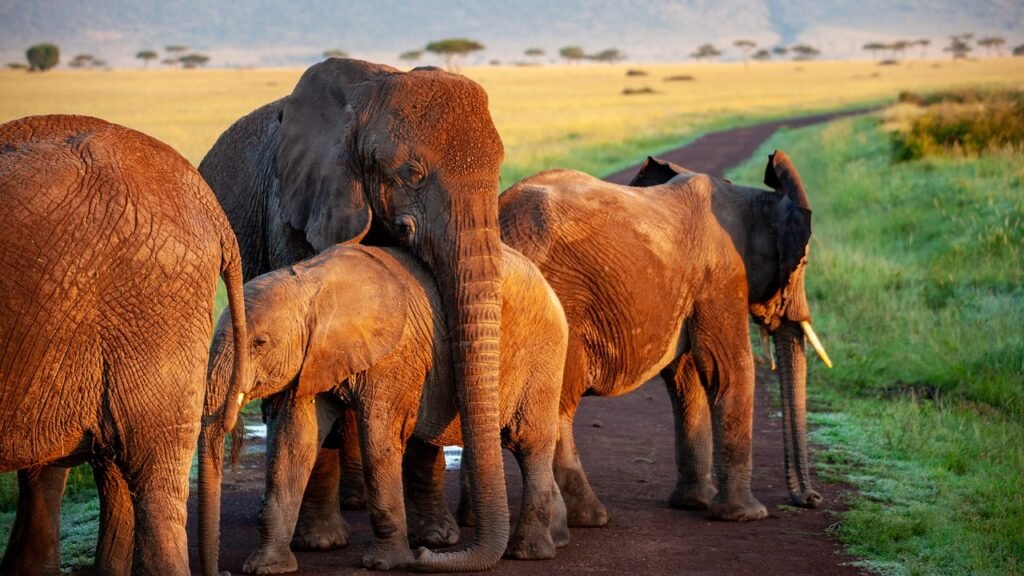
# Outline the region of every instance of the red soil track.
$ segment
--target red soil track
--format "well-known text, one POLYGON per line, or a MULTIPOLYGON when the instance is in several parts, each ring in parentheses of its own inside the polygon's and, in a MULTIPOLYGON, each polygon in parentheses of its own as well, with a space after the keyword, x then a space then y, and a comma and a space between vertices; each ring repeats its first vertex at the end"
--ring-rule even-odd
MULTIPOLYGON (((666 502, 675 480, 673 421, 665 386, 656 379, 633 393, 617 398, 584 398, 576 419, 578 450, 593 487, 612 515, 607 528, 571 530, 572 541, 553 560, 532 562, 504 560, 490 574, 548 575, 562 573, 737 575, 862 575, 827 531, 838 519, 847 488, 815 478, 814 486, 825 496, 824 508, 807 511, 786 506, 780 409, 770 405, 765 387, 778 385, 774 375, 759 367, 755 413, 753 492, 769 509, 769 518, 752 524, 709 521, 703 513, 670 509, 666 502)), ((258 540, 257 516, 263 484, 261 455, 251 454, 236 469, 225 474, 221 552, 221 569, 237 574, 258 540)), ((695 170, 720 175, 726 169, 746 160, 780 126, 801 126, 864 111, 860 110, 772 122, 703 136, 690 145, 659 156, 695 170)), ((298 552, 301 575, 364 573, 359 561, 372 536, 366 512, 347 512, 352 535, 347 548, 329 552, 298 552)), ((521 485, 518 470, 511 457, 505 458, 512 514, 518 510, 521 485)), ((189 531, 194 572, 198 572, 194 497, 190 502, 189 531)), ((449 504, 456 503, 458 474, 448 474, 449 504)), ((626 182, 636 172, 636 167, 607 177, 610 181, 626 182)), ((464 529, 463 539, 472 533, 464 529)))

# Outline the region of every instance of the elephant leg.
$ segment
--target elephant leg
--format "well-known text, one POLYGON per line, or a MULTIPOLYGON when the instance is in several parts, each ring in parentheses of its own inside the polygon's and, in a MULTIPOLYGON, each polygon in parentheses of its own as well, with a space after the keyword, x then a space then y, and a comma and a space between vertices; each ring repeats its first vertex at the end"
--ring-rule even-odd
POLYGON ((95 561, 96 574, 125 575, 130 574, 133 560, 134 523, 134 510, 129 489, 121 472, 115 463, 107 460, 94 462, 92 466, 94 477, 100 497, 100 522, 95 561))
POLYGON ((346 510, 361 510, 366 508, 366 489, 361 462, 357 423, 354 410, 346 408, 342 412, 338 425, 339 443, 338 455, 340 460, 340 480, 339 493, 341 509, 346 510))
POLYGON ((460 495, 455 516, 459 526, 475 526, 476 520, 473 508, 472 497, 467 461, 471 456, 465 449, 462 453, 462 461, 460 465, 460 495))
MULTIPOLYGON (((250 554, 243 566, 244 573, 271 574, 297 571, 297 561, 290 547, 304 493, 316 460, 319 447, 333 422, 319 425, 317 401, 313 397, 297 398, 275 399, 282 404, 268 424, 267 471, 265 494, 259 516, 260 541, 257 549, 250 554)), ((332 493, 337 494, 337 477, 333 477, 332 493)), ((340 516, 340 512, 335 502, 331 512, 340 516)), ((344 530, 344 541, 347 542, 347 527, 341 519, 344 530)))
POLYGON ((670 507, 694 510, 706 509, 717 491, 712 479, 713 452, 711 414, 707 399, 707 393, 702 384, 691 354, 684 354, 661 373, 666 383, 672 404, 676 434, 675 454, 677 473, 676 485, 669 499, 670 507))
POLYGON ((556 448, 554 462, 554 474, 566 506, 569 526, 580 527, 596 527, 608 525, 609 513, 593 492, 579 458, 573 435, 573 421, 574 413, 571 414, 561 414, 559 423, 560 437, 556 448))
POLYGON ((49 466, 40 466, 17 471, 19 490, 15 518, 6 552, 0 565, 0 573, 5 574, 45 575, 60 574, 60 518, 61 502, 69 472, 68 468, 49 466))
POLYGON ((328 550, 345 546, 348 540, 349 528, 340 512, 342 508, 339 498, 339 488, 344 482, 337 448, 320 448, 317 455, 303 495, 291 545, 294 549, 305 550, 328 550))
POLYGON ((554 557, 556 547, 568 544, 568 531, 564 505, 558 506, 562 500, 553 473, 554 437, 544 445, 520 445, 513 451, 523 476, 523 490, 521 507, 517 525, 506 550, 506 556, 519 559, 548 559, 554 557))
POLYGON ((365 423, 360 432, 360 438, 367 492, 367 507, 374 536, 373 542, 362 557, 363 566, 371 569, 386 570, 413 565, 414 557, 409 547, 402 477, 404 439, 402 435, 403 422, 396 421, 395 407, 384 400, 364 404, 358 407, 360 422, 365 423))
POLYGON ((767 509, 751 494, 754 379, 753 357, 750 342, 745 298, 737 298, 724 303, 698 304, 692 326, 693 357, 700 379, 710 396, 714 454, 714 465, 720 489, 709 505, 710 515, 714 518, 736 521, 757 520, 767 517, 767 509))
POLYGON ((460 535, 458 525, 448 509, 444 493, 445 461, 442 448, 413 437, 407 443, 403 460, 403 481, 405 488, 405 500, 407 523, 410 534, 410 543, 414 546, 444 547, 457 543, 460 535))

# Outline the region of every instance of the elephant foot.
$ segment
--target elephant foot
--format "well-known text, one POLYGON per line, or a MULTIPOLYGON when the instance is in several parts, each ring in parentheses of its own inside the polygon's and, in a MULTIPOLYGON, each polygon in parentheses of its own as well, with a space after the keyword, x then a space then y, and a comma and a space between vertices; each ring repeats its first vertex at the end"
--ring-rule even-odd
POLYGON ((552 515, 550 523, 550 534, 556 548, 564 547, 569 543, 570 539, 566 506, 561 495, 557 494, 552 510, 552 515))
POLYGON ((390 542, 374 541, 362 557, 362 565, 366 568, 376 570, 389 570, 414 565, 415 559, 412 552, 404 541, 390 542))
POLYGON ((450 546, 456 544, 460 537, 460 531, 455 519, 447 510, 436 511, 432 513, 418 513, 408 509, 407 520, 409 528, 409 541, 411 546, 424 546, 435 548, 450 546))
POLYGON ((823 502, 823 497, 816 491, 812 489, 809 489, 802 494, 790 493, 790 499, 793 504, 797 506, 812 509, 820 507, 823 502))
POLYGON ((707 510, 717 491, 710 483, 696 484, 684 484, 678 483, 671 494, 669 500, 669 504, 672 508, 688 510, 707 510))
POLYGON ((261 547, 251 553, 241 569, 246 574, 278 574, 294 572, 298 569, 297 559, 288 547, 261 547))
POLYGON ((594 497, 586 498, 569 497, 565 495, 565 504, 567 512, 567 520, 568 526, 575 527, 599 527, 606 526, 609 521, 609 514, 603 504, 594 497))
POLYGON ((343 474, 340 484, 339 489, 340 506, 342 510, 362 510, 366 508, 367 500, 365 482, 360 469, 359 474, 343 474))
POLYGON ((507 546, 505 557, 523 560, 532 560, 549 559, 554 557, 556 546, 548 529, 539 530, 536 527, 522 531, 518 530, 514 533, 507 546))
POLYGON ((341 515, 339 510, 328 510, 314 514, 305 514, 301 515, 295 529, 291 545, 294 549, 303 550, 328 550, 345 546, 348 542, 349 532, 349 527, 341 515))
POLYGON ((730 501, 724 501, 720 494, 713 499, 708 507, 711 518, 728 521, 752 521, 767 518, 767 509, 747 490, 740 497, 730 501))

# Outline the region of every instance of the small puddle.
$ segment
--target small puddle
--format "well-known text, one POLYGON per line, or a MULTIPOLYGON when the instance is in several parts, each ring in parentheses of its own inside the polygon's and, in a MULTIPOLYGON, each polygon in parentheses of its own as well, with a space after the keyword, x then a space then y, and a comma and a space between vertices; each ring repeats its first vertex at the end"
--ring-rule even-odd
POLYGON ((246 424, 244 428, 246 438, 252 438, 265 440, 267 437, 267 424, 259 423, 257 424, 246 424))
POLYGON ((446 470, 459 470, 461 466, 462 452, 462 447, 456 446, 444 446, 443 450, 446 466, 446 470))

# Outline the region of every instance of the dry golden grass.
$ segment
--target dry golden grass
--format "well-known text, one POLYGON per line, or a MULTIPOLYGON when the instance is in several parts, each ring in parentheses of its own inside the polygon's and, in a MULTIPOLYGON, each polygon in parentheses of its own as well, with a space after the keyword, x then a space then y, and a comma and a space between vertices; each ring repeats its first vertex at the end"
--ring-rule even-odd
MULTIPOLYGON (((573 166, 595 171, 608 170, 617 161, 595 152, 610 146, 613 156, 629 141, 665 146, 711 127, 740 122, 745 118, 772 116, 846 106, 862 102, 892 99, 902 90, 921 91, 967 85, 1024 85, 1024 58, 998 58, 971 62, 913 61, 897 66, 879 66, 872 62, 782 62, 752 63, 746 72, 740 63, 468 68, 465 73, 481 83, 489 93, 491 111, 506 146, 506 181, 546 167, 573 166), (622 95, 626 88, 653 88, 654 94, 622 95), (670 82, 665 77, 690 74, 695 80, 670 82), (629 68, 643 69, 649 75, 626 77, 629 68)), ((302 71, 296 69, 258 70, 122 70, 106 72, 59 70, 36 75, 18 71, 0 71, 0 122, 31 114, 62 113, 89 114, 138 129, 168 142, 196 165, 218 136, 235 119, 262 104, 289 93, 302 71)))

